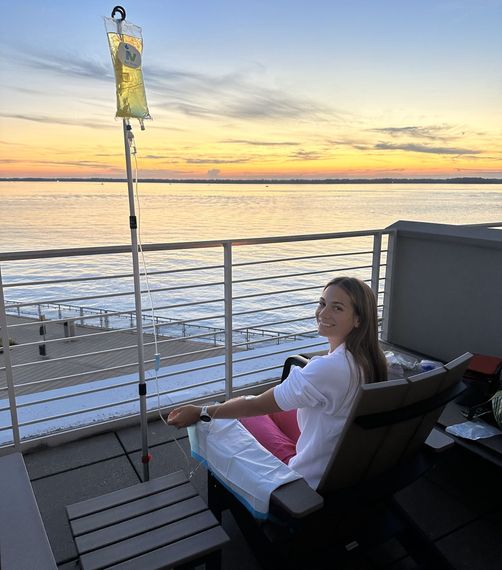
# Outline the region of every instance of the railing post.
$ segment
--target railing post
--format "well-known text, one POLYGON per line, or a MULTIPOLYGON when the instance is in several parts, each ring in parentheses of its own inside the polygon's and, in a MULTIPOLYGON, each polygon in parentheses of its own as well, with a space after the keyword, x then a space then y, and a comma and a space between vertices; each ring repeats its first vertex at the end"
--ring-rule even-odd
POLYGON ((224 250, 224 307, 225 339, 225 387, 226 399, 232 398, 233 388, 232 382, 233 378, 233 339, 232 298, 232 246, 230 241, 223 244, 224 250))
POLYGON ((371 283, 371 287, 376 297, 378 303, 379 280, 380 276, 381 252, 381 245, 382 237, 380 233, 374 234, 373 245, 372 266, 371 283))
POLYGON ((392 283, 393 279, 392 277, 394 261, 394 247, 396 236, 396 232, 395 230, 389 233, 388 237, 387 256, 385 278, 385 283, 383 299, 382 324, 381 329, 381 339, 388 342, 388 323, 390 311, 390 307, 392 300, 392 283))
POLYGON ((13 379, 12 366, 10 355, 9 334, 8 336, 7 321, 3 289, 2 276, 0 267, 0 326, 1 330, 6 378, 11 418, 14 446, 17 451, 21 451, 19 427, 17 412, 16 397, 13 379))

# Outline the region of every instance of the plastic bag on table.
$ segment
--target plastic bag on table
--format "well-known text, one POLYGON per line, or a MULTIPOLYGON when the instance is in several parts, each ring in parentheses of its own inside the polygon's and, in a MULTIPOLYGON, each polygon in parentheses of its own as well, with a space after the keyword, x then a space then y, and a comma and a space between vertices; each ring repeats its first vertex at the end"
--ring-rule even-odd
POLYGON ((482 421, 479 420, 475 421, 469 421, 453 425, 447 427, 445 431, 450 434, 466 439, 475 440, 492 437, 496 435, 501 435, 502 431, 501 430, 482 421))
POLYGON ((404 369, 400 361, 395 353, 391 351, 385 351, 384 354, 386 358, 389 378, 390 379, 404 378, 404 369))

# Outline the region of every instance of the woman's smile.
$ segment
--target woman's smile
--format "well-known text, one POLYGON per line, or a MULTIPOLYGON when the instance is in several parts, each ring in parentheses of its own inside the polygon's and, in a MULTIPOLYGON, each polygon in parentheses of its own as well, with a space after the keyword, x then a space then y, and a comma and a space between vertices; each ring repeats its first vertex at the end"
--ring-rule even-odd
POLYGON ((320 335, 329 338, 332 350, 344 342, 347 336, 355 326, 358 326, 359 320, 355 314, 351 300, 348 294, 341 288, 336 285, 331 285, 324 290, 315 314, 318 326, 318 331, 320 335))

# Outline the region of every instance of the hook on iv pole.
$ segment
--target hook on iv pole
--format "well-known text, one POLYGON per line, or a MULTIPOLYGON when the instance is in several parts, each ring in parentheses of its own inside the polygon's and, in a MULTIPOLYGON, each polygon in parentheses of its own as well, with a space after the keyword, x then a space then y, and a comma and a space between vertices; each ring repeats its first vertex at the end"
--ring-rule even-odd
POLYGON ((111 17, 114 18, 116 12, 118 12, 119 13, 121 17, 120 20, 123 21, 126 19, 126 13, 125 9, 121 6, 115 6, 112 11, 111 13, 111 17))

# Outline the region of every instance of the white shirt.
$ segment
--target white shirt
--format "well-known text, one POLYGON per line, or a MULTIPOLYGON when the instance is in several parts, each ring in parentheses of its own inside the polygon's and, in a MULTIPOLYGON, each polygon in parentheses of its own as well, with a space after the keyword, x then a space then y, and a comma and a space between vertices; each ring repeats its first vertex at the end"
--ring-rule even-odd
POLYGON ((297 409, 297 419, 301 433, 296 446, 297 453, 290 461, 288 465, 304 477, 307 482, 312 488, 316 489, 326 468, 346 421, 360 382, 357 373, 357 367, 351 353, 341 344, 331 354, 313 357, 303 369, 295 365, 286 379, 274 388, 274 397, 279 407, 284 411, 297 409))

